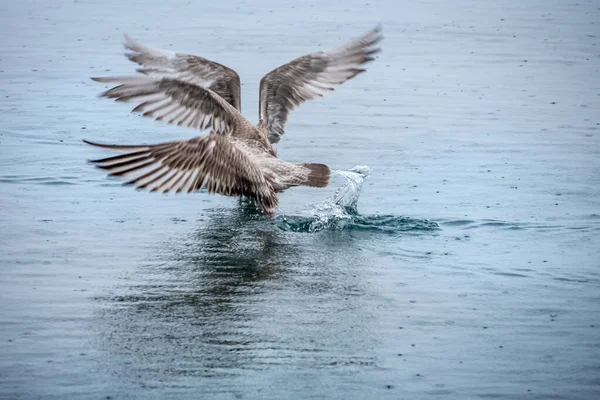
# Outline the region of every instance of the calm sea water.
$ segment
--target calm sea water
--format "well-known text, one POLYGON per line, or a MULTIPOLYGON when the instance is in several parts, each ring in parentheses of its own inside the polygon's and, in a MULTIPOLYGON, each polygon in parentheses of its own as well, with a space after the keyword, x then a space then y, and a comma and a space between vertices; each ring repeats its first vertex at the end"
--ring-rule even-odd
POLYGON ((335 7, 318 1, 205 2, 189 1, 28 1, 0 3, 0 399, 282 399, 432 399, 591 399, 600 398, 600 5, 595 1, 562 2, 526 1, 348 1, 335 7), (128 114, 131 107, 96 97, 105 87, 89 80, 90 76, 131 73, 135 66, 123 57, 123 32, 145 43, 211 58, 238 70, 243 82, 242 111, 256 123, 259 80, 266 72, 300 55, 335 46, 374 27, 379 21, 384 25, 383 51, 367 72, 324 97, 294 110, 278 150, 283 159, 299 162, 324 162, 341 172, 363 164, 372 170, 360 191, 355 215, 334 210, 329 199, 348 180, 338 173, 328 189, 296 188, 282 195, 278 219, 270 221, 239 200, 203 194, 161 197, 122 186, 85 162, 110 153, 82 144, 81 138, 114 143, 150 143, 192 137, 197 133, 128 114))

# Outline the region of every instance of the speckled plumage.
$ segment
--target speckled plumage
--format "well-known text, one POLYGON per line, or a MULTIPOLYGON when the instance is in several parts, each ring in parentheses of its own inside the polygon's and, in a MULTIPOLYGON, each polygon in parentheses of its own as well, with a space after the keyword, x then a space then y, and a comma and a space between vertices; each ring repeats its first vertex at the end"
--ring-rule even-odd
POLYGON ((279 159, 274 146, 283 134, 289 113, 303 102, 322 95, 364 71, 359 66, 372 60, 379 48, 372 47, 382 38, 379 26, 367 34, 331 51, 313 53, 298 58, 271 71, 261 79, 260 90, 259 122, 256 127, 241 115, 240 79, 237 73, 225 66, 201 57, 148 47, 126 36, 124 45, 129 51, 126 56, 143 67, 136 70, 143 75, 91 78, 99 82, 117 84, 101 95, 118 101, 138 104, 132 111, 151 118, 173 124, 199 130, 210 129, 210 134, 189 139, 150 145, 129 146, 100 144, 85 140, 87 144, 127 152, 120 155, 91 161, 114 176, 131 177, 126 183, 141 189, 164 192, 192 192, 206 188, 208 192, 231 196, 244 196, 257 200, 266 214, 272 216, 279 202, 277 193, 297 185, 327 187, 331 172, 325 164, 293 164, 279 159))

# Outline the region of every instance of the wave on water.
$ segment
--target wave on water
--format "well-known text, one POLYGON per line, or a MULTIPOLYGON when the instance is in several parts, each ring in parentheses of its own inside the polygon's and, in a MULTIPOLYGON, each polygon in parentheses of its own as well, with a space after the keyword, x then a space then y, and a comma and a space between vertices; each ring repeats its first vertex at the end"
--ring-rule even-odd
POLYGON ((35 176, 17 175, 5 175, 0 177, 0 183, 29 184, 52 185, 73 185, 77 184, 77 177, 70 176, 54 177, 35 176))
POLYGON ((414 231, 431 231, 440 229, 438 224, 432 221, 392 215, 361 215, 358 211, 357 207, 363 183, 371 173, 371 169, 365 165, 359 165, 347 171, 334 171, 332 173, 346 177, 346 182, 332 196, 321 203, 313 205, 307 216, 298 216, 282 215, 276 218, 276 224, 281 229, 287 231, 310 233, 328 230, 376 231, 390 233, 414 231))

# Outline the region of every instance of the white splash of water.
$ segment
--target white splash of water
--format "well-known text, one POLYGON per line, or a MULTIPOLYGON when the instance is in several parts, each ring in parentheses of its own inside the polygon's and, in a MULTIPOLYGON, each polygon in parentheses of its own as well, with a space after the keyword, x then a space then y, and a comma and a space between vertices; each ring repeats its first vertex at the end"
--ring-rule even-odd
POLYGON ((331 197, 327 198, 324 202, 314 205, 311 211, 313 221, 310 224, 309 231, 315 232, 326 228, 334 223, 346 220, 352 220, 353 216, 357 214, 357 206, 362 186, 367 177, 369 176, 372 170, 367 165, 359 165, 349 170, 345 171, 335 170, 333 174, 344 176, 346 181, 331 197))
POLYGON ((337 189, 333 195, 322 202, 317 204, 311 204, 311 208, 304 212, 302 216, 282 216, 277 222, 279 227, 284 230, 299 232, 307 232, 312 233, 324 230, 341 230, 345 229, 364 230, 392 233, 415 231, 419 232, 439 230, 438 224, 427 220, 420 220, 406 217, 390 215, 362 215, 358 213, 357 206, 363 184, 372 171, 368 166, 360 165, 346 171, 333 171, 333 174, 345 177, 346 181, 342 186, 337 189))
POLYGON ((331 199, 328 199, 335 204, 346 208, 353 212, 357 213, 357 205, 363 183, 370 174, 372 169, 365 165, 359 165, 347 171, 334 171, 335 174, 344 176, 347 180, 347 182, 337 190, 331 199))

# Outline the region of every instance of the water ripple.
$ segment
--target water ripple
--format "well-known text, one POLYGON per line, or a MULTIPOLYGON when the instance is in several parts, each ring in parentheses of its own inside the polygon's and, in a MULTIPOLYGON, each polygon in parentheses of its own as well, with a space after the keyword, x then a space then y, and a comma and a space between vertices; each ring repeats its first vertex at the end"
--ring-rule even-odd
POLYGON ((0 177, 0 183, 13 183, 20 184, 25 183, 47 185, 75 185, 77 182, 73 182, 79 178, 70 176, 58 177, 35 177, 19 175, 6 175, 0 177))
POLYGON ((441 225, 449 227, 459 227, 463 229, 470 229, 487 228, 507 230, 516 230, 535 229, 543 231, 545 230, 570 229, 584 230, 588 228, 584 226, 571 227, 567 227, 560 225, 556 225, 522 222, 516 222, 488 219, 483 219, 478 221, 458 219, 456 220, 440 220, 441 225))
POLYGON ((277 221, 277 225, 280 229, 288 231, 310 233, 326 230, 345 230, 368 231, 376 231, 390 233, 394 233, 414 231, 432 231, 440 229, 438 224, 431 221, 391 215, 347 215, 340 217, 336 215, 320 216, 316 218, 312 217, 286 216, 282 217, 277 221))

